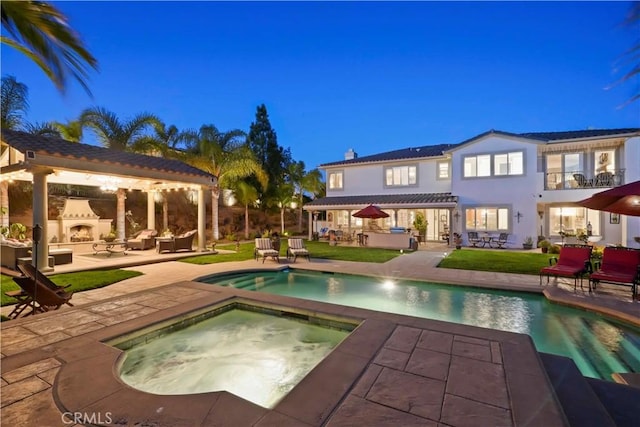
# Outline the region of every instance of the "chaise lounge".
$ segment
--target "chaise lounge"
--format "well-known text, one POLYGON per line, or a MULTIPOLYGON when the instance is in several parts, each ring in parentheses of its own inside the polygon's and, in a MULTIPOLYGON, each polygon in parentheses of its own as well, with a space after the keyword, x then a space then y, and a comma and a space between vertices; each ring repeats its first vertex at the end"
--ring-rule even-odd
POLYGON ((632 293, 632 299, 637 299, 637 289, 640 284, 640 249, 617 247, 606 247, 603 252, 602 262, 599 269, 591 274, 589 280, 589 290, 594 290, 599 283, 603 282, 617 285, 630 286, 632 293))
POLYGON ((293 258, 294 264, 298 256, 306 257, 309 262, 310 260, 310 256, 309 252, 305 246, 303 240, 300 238, 288 238, 287 259, 293 258))
POLYGON ((254 256, 257 261, 261 256, 263 264, 267 257, 270 257, 279 263, 279 251, 275 250, 272 244, 271 239, 267 238, 256 238, 255 241, 254 256))
POLYGON ((561 249, 558 259, 554 257, 549 259, 550 266, 542 268, 540 272, 540 285, 542 285, 542 277, 546 275, 548 285, 550 276, 560 277, 570 277, 574 278, 574 290, 577 290, 577 282, 579 278, 582 290, 582 279, 584 275, 592 270, 590 259, 591 257, 592 247, 587 245, 564 245, 561 249))

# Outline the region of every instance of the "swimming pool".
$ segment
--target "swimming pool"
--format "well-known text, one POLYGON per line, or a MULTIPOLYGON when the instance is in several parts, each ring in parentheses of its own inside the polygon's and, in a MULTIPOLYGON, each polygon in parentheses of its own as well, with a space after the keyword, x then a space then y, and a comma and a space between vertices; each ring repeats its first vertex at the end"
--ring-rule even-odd
POLYGON ((532 337, 538 351, 560 355, 572 358, 582 373, 589 377, 611 380, 611 373, 640 372, 640 331, 605 319, 593 313, 549 303, 543 296, 527 293, 490 290, 412 281, 383 280, 371 277, 295 270, 247 272, 209 276, 198 280, 206 283, 356 307, 458 323, 527 334, 532 337))

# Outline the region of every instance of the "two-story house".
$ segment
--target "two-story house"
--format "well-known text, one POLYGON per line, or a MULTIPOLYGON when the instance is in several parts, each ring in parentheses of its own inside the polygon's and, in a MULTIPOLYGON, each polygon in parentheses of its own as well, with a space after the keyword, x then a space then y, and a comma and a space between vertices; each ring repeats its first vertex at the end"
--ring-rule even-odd
POLYGON ((509 233, 509 247, 520 247, 525 237, 542 235, 559 242, 572 235, 591 234, 591 240, 606 244, 637 245, 633 238, 640 235, 640 218, 622 216, 580 207, 577 202, 605 189, 640 179, 640 128, 516 134, 492 130, 455 145, 436 145, 403 149, 362 157, 349 150, 344 160, 320 165, 326 174, 327 195, 304 206, 318 232, 319 227, 342 230, 350 236, 367 226, 363 220, 353 217, 353 213, 369 204, 375 204, 391 216, 376 223, 382 228, 400 227, 411 228, 418 212, 426 216, 428 223, 426 240, 439 241, 446 232, 460 232, 465 238, 470 231, 490 234, 509 233), (312 213, 326 212, 325 221, 313 221, 312 213))

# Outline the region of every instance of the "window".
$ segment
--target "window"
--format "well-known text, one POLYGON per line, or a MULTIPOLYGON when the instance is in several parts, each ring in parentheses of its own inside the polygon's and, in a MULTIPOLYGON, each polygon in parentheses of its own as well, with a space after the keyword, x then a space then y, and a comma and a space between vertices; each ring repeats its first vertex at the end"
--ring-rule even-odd
POLYGON ((574 175, 584 174, 583 153, 568 153, 566 154, 559 154, 547 155, 547 168, 546 172, 547 184, 547 189, 553 189, 574 188, 579 186, 574 175))
POLYGON ((464 162, 463 169, 464 177, 486 177, 495 176, 524 175, 524 156, 522 151, 511 152, 492 155, 488 154, 464 157, 464 162), (492 172, 492 165, 493 167, 493 175, 492 172))
POLYGON ((559 206, 549 208, 549 220, 550 234, 558 236, 562 230, 568 236, 577 236, 587 233, 587 224, 591 223, 592 235, 601 235, 600 220, 601 215, 600 211, 591 210, 586 208, 569 206, 559 206))
POLYGON ((417 170, 416 166, 399 166, 397 167, 391 167, 385 169, 385 186, 408 186, 417 184, 417 170))
POLYGON ((440 161, 438 162, 437 163, 437 179, 441 180, 444 179, 449 179, 450 177, 450 163, 447 161, 440 161))
POLYGON ((339 172, 333 172, 329 173, 329 189, 333 190, 338 189, 342 189, 343 187, 343 172, 341 171, 339 172))
POLYGON ((494 156, 494 165, 495 163, 494 175, 522 175, 524 171, 523 170, 523 152, 513 152, 511 153, 499 154, 494 156))
POLYGON ((595 166, 595 174, 605 172, 615 173, 615 150, 598 150, 594 152, 595 160, 594 162, 595 166))
POLYGON ((474 208, 465 209, 465 213, 466 229, 470 231, 478 230, 485 231, 505 231, 509 229, 509 209, 505 208, 489 207, 478 207, 474 208))

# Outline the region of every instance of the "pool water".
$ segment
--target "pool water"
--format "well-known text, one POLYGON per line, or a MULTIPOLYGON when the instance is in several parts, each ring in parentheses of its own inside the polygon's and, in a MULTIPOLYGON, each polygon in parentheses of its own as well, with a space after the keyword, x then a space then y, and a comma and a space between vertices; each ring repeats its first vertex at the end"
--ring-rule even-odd
POLYGON ((611 373, 640 372, 640 330, 609 321, 595 314, 550 303, 541 295, 518 292, 498 291, 414 281, 393 281, 361 276, 291 270, 273 272, 256 272, 209 276, 199 281, 203 282, 268 293, 432 319, 527 334, 531 336, 538 351, 555 354, 572 358, 582 373, 589 377, 611 380, 611 373))
POLYGON ((347 331, 317 325, 263 313, 237 309, 233 309, 186 326, 174 324, 167 333, 154 331, 147 336, 137 337, 131 342, 125 342, 115 346, 125 350, 124 357, 120 364, 120 378, 130 386, 146 392, 163 395, 190 394, 225 390, 266 408, 271 408, 284 396, 338 344, 347 336, 347 331))

